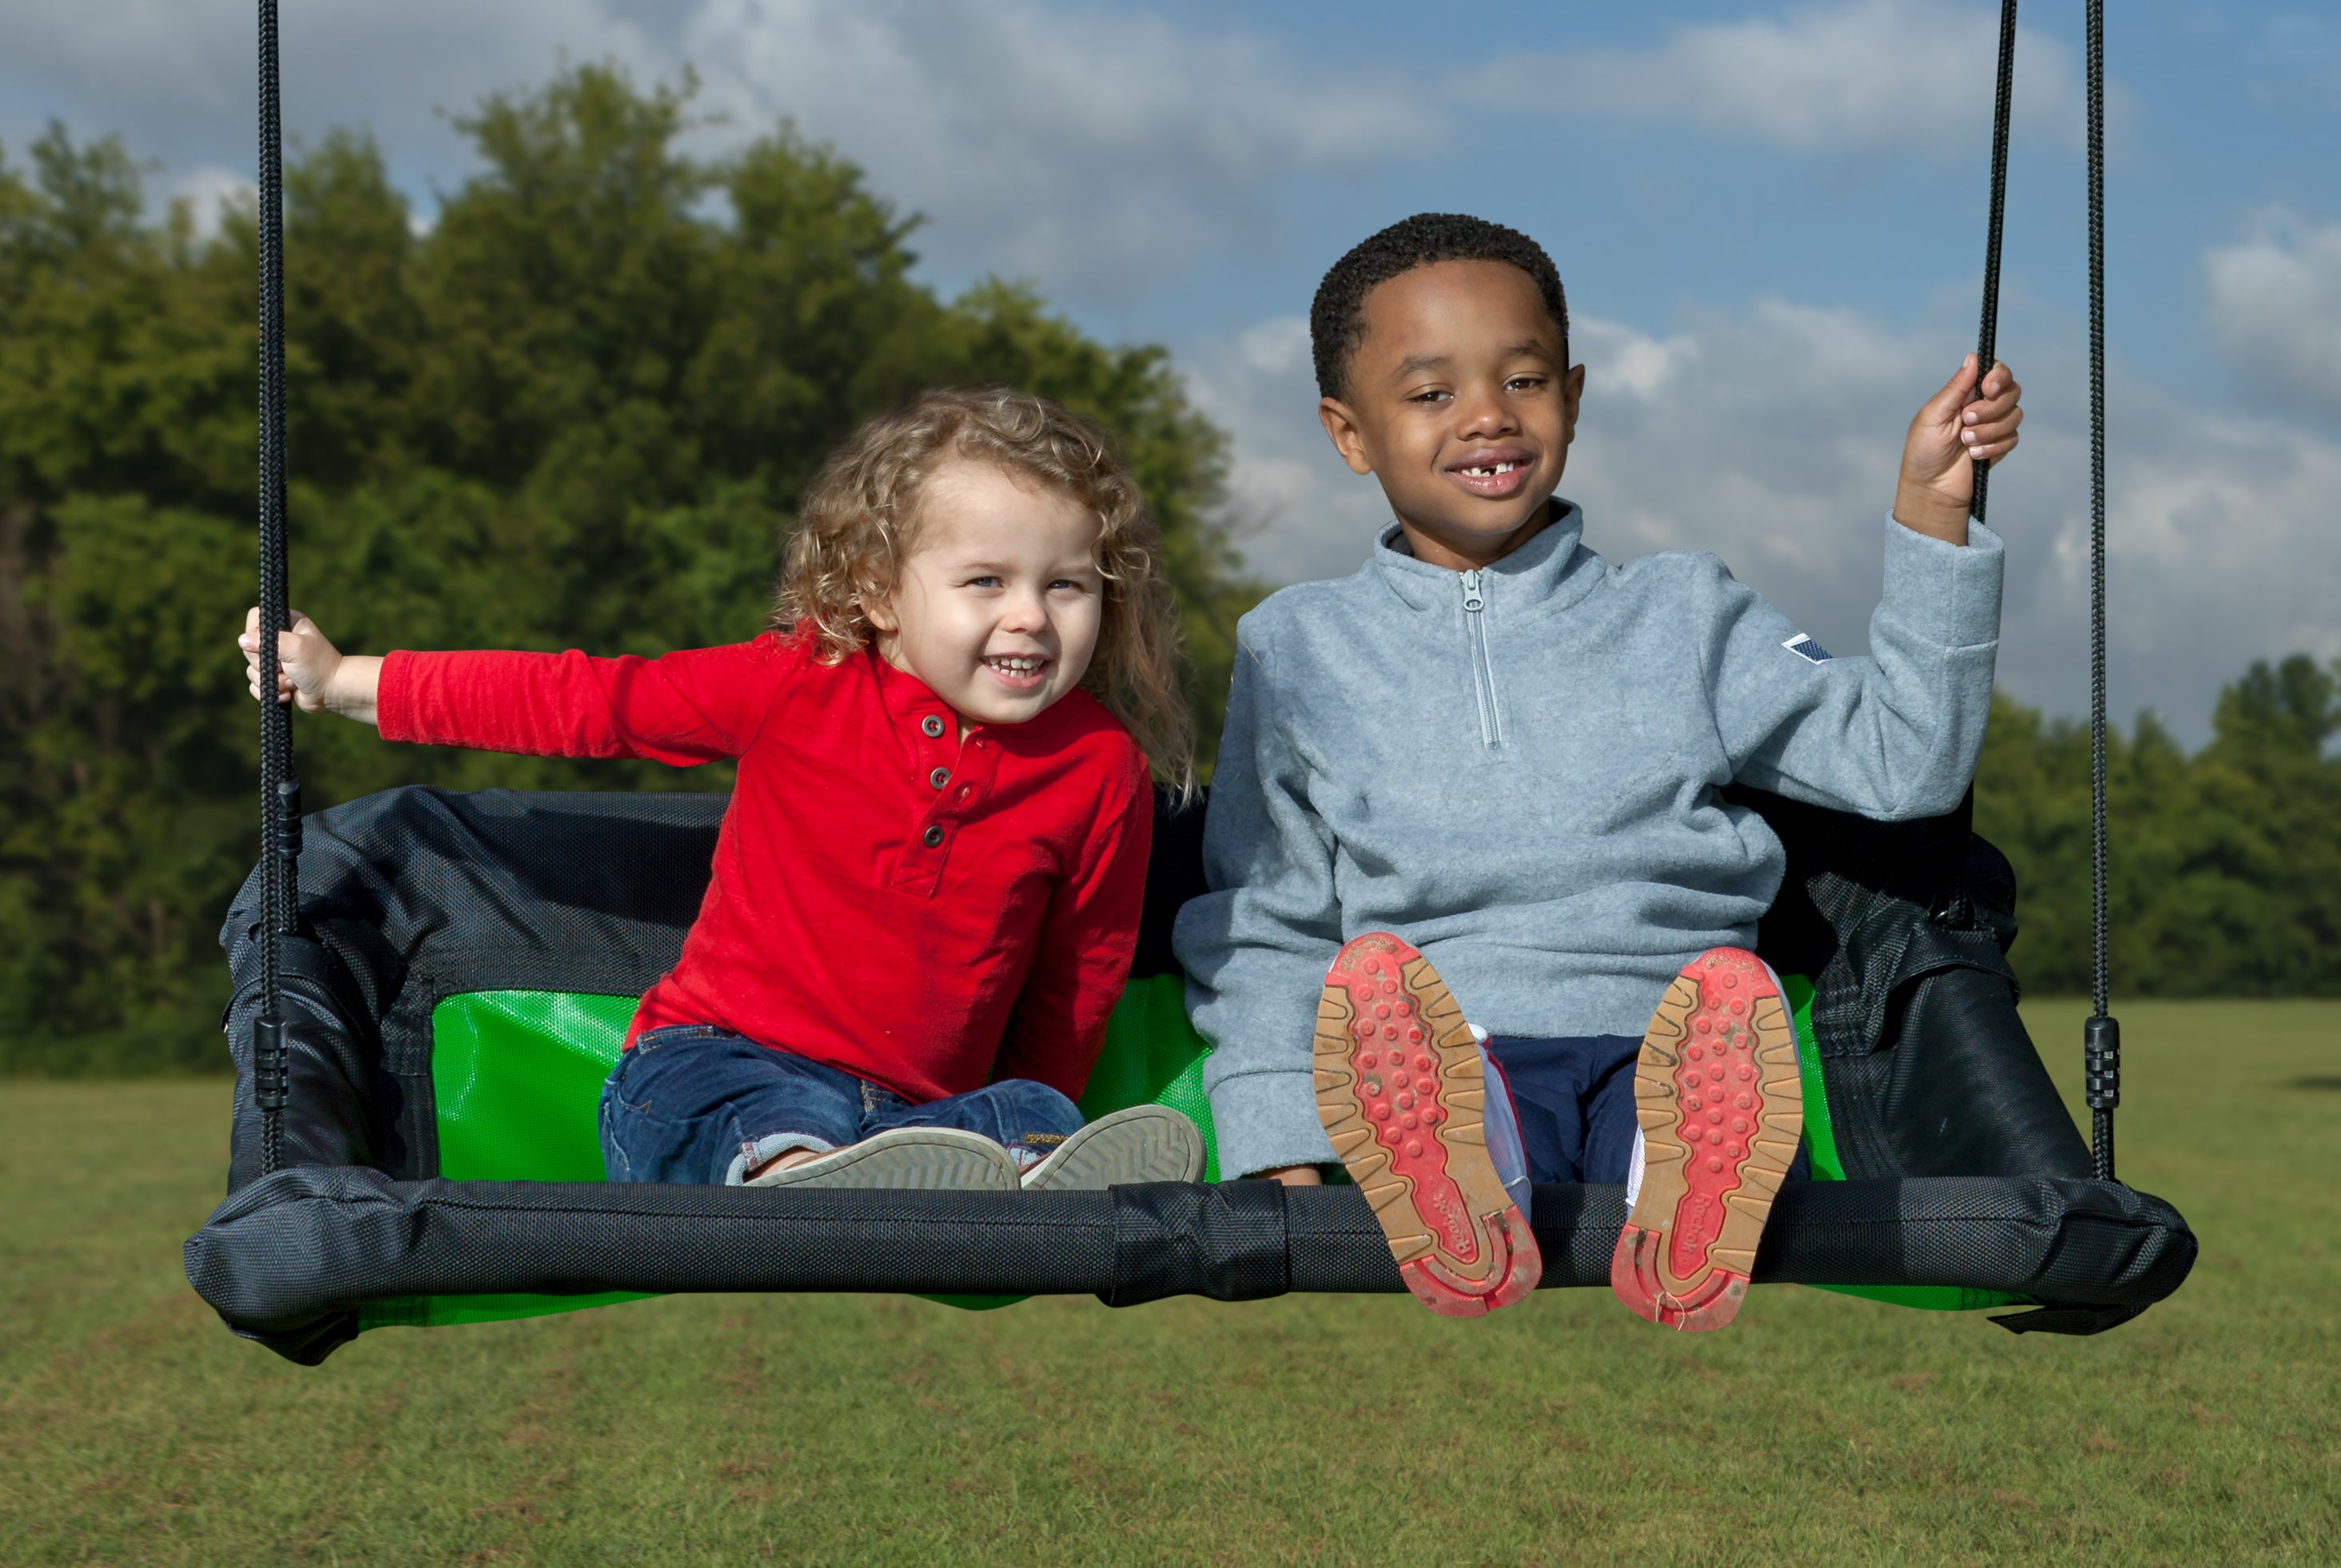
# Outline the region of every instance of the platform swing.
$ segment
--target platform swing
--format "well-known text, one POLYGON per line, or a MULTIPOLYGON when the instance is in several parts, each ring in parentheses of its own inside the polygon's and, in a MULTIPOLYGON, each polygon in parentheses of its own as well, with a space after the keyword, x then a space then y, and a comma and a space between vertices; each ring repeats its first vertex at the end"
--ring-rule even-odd
MULTIPOLYGON (((838 1191, 613 1184, 603 1181, 594 1107, 636 997, 674 961, 702 896, 724 796, 391 789, 303 819, 285 706, 263 704, 263 857, 231 908, 222 937, 235 983, 225 1027, 237 1069, 228 1196, 184 1249, 189 1280, 235 1332, 308 1365, 368 1328, 492 1321, 679 1291, 921 1292, 974 1305, 1037 1294, 1092 1294, 1118 1306, 1187 1293, 1235 1302, 1293 1292, 1401 1292, 1387 1243, 1358 1189, 1216 1180, 1053 1194, 838 1191)), ((2119 1035, 2107 1010, 2103 477, 2102 0, 2087 0, 2092 459, 2095 1008, 2084 1033, 2092 1143, 2084 1146, 2016 1012, 2014 878, 2004 857, 1970 831, 1971 806, 1930 821, 1883 825, 1743 790, 1788 846, 1790 869, 1758 946, 1786 983, 1797 1023, 1814 1180, 1781 1190, 1754 1273, 1929 1308, 2026 1307, 1994 1320, 2013 1330, 2090 1335, 2122 1323, 2179 1287, 2197 1248, 2177 1210, 2114 1179, 2119 1035)), ((1180 903, 1201 891, 1200 805, 1160 797, 1138 955, 1081 1108, 1091 1116, 1147 1100, 1173 1106, 1212 1133, 1169 930, 1180 903)), ((260 601, 264 624, 286 625, 284 394, 276 4, 260 0, 260 601)), ((1539 1186, 1532 1209, 1547 1286, 1606 1285, 1626 1203, 1617 1186, 1539 1186)), ((1980 355, 1992 363, 2017 4, 2003 0, 1980 355)))

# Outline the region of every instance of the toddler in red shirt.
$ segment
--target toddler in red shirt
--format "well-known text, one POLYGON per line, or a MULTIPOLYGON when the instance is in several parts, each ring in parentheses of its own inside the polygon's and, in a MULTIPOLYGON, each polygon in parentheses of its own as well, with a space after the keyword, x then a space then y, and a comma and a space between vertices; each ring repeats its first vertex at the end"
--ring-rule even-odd
MULTIPOLYGON (((1142 1106, 1084 1126, 1076 1107, 1135 948, 1152 820, 1151 770, 1183 787, 1191 781, 1193 739, 1177 680, 1177 629, 1159 540, 1133 480, 1100 432, 1053 403, 1000 388, 934 392, 862 427, 808 487, 782 570, 772 629, 749 643, 644 659, 514 652, 341 654, 304 615, 280 635, 279 699, 376 724, 387 739, 549 755, 739 763, 704 900, 676 965, 643 997, 602 1098, 600 1133, 613 1180, 911 1188, 1062 1188, 1198 1176, 1200 1136, 1177 1112, 1142 1106)), ((259 697, 257 610, 240 640, 259 697)))

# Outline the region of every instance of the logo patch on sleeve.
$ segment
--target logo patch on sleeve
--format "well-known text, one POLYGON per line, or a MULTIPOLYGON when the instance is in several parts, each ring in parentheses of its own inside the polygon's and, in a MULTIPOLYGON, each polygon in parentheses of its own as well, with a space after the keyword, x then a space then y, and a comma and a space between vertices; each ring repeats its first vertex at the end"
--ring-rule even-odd
POLYGON ((1780 644, 1784 649, 1814 664, 1829 661, 1832 657, 1828 650, 1808 635, 1799 633, 1780 644))

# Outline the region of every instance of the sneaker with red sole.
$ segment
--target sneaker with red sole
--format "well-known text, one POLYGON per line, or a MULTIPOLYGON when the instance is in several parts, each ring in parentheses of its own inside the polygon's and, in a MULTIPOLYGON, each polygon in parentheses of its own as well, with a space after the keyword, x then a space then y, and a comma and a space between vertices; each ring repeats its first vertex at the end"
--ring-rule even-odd
POLYGON ((1487 1130, 1489 1078, 1479 1046, 1449 991, 1420 953, 1393 935, 1370 932, 1346 944, 1330 968, 1322 992, 1312 1052, 1320 1116, 1338 1154, 1380 1223, 1405 1283, 1420 1302, 1443 1316, 1475 1316, 1524 1299, 1542 1278, 1542 1261, 1533 1233, 1490 1157, 1487 1130))
POLYGON ((1731 1322, 1746 1295, 1760 1236, 1803 1131, 1801 1089, 1794 1028, 1778 978, 1753 953, 1724 947, 1708 951, 1684 968, 1660 1002, 1639 1051, 1634 1093, 1644 1155, 1639 1187, 1613 1255, 1611 1281, 1618 1298, 1643 1318, 1685 1331, 1718 1329, 1731 1322))

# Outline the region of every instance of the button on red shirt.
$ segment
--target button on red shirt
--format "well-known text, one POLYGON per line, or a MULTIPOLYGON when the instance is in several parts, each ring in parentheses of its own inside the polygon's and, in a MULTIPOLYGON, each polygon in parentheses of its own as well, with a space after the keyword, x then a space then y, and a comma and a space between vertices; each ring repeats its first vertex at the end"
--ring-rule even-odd
POLYGON ((1084 1087, 1134 949, 1151 832, 1151 797, 1144 755, 1101 703, 1077 690, 1027 723, 959 730, 959 719, 927 686, 867 650, 823 666, 802 641, 769 633, 750 643, 640 659, 511 652, 391 653, 382 669, 377 713, 384 738, 540 755, 644 758, 679 766, 737 758, 736 790, 719 833, 709 887, 676 966, 643 996, 628 1035, 678 1023, 712 1024, 859 1076, 919 1102, 971 1089, 1000 1077, 1035 1079, 1076 1097, 1084 1087))

